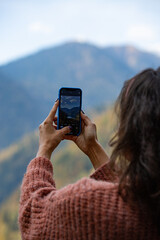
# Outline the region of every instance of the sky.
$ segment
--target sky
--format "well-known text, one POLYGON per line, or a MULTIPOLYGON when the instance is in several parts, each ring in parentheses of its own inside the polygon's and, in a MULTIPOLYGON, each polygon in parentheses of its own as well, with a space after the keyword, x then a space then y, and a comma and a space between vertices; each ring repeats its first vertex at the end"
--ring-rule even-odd
POLYGON ((107 0, 24 0, 0 0, 0 63, 1 65, 13 60, 33 53, 42 49, 58 45, 70 41, 88 42, 103 47, 119 45, 132 45, 140 49, 160 55, 160 0, 107 0))

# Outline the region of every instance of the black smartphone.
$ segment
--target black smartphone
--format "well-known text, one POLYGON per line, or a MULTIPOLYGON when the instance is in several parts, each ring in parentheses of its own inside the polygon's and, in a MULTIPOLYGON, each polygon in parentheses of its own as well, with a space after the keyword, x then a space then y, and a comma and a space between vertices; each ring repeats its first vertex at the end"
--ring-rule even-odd
POLYGON ((80 134, 81 130, 81 115, 82 95, 82 90, 79 88, 64 88, 64 87, 59 90, 59 104, 58 111, 57 128, 60 129, 66 126, 71 126, 71 132, 67 135, 74 135, 78 136, 80 134))

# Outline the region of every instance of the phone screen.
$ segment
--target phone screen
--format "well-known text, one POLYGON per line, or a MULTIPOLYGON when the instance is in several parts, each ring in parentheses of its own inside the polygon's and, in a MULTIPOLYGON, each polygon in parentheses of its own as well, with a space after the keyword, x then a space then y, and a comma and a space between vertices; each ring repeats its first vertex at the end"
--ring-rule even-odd
POLYGON ((68 134, 71 135, 79 135, 81 130, 81 121, 80 117, 81 105, 81 99, 82 93, 81 89, 73 88, 62 88, 60 89, 59 98, 59 109, 58 124, 58 128, 60 129, 66 126, 71 126, 72 128, 70 133, 68 134))

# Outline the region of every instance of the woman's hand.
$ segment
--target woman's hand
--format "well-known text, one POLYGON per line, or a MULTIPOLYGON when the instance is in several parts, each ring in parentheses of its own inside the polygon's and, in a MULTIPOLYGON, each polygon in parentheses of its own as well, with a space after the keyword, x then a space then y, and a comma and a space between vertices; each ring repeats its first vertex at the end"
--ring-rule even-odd
POLYGON ((79 136, 75 136, 69 135, 65 136, 65 139, 71 140, 75 142, 78 147, 87 155, 89 155, 90 149, 92 147, 96 144, 97 140, 97 138, 96 125, 93 123, 91 121, 86 115, 81 112, 82 126, 82 130, 80 135, 79 136))
POLYGON ((91 121, 85 114, 81 113, 82 125, 82 131, 80 135, 78 136, 70 136, 72 135, 65 136, 65 139, 68 139, 74 141, 79 148, 88 156, 94 168, 96 169, 102 166, 103 164, 108 162, 109 160, 109 158, 107 154, 103 148, 98 142, 97 138, 96 125, 93 123, 91 121))
POLYGON ((59 101, 56 101, 54 105, 47 118, 40 124, 39 129, 39 149, 37 154, 37 158, 39 156, 47 157, 46 158, 50 159, 51 155, 53 151, 64 138, 66 134, 70 132, 70 128, 68 127, 64 127, 63 129, 57 130, 57 126, 52 124, 55 123, 55 125, 57 121, 57 117, 55 115, 58 107, 59 101))

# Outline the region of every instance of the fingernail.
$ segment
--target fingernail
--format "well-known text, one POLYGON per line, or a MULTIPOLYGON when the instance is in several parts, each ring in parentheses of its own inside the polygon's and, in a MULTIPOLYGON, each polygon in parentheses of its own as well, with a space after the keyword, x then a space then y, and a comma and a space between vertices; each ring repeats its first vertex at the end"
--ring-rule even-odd
POLYGON ((55 101, 56 103, 58 101, 58 97, 55 101))
POLYGON ((86 113, 82 110, 81 110, 84 115, 86 113))

